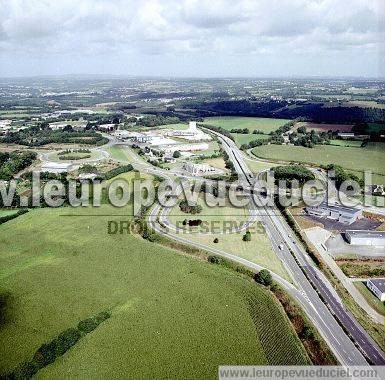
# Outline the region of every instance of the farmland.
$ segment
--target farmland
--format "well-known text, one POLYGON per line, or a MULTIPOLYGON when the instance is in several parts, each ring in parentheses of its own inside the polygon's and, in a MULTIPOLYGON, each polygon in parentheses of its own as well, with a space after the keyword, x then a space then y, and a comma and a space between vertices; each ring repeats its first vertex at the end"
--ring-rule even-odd
POLYGON ((362 143, 362 141, 352 140, 344 140, 334 139, 330 141, 330 143, 331 145, 347 147, 361 147, 362 143))
POLYGON ((225 166, 226 165, 224 160, 223 157, 218 157, 216 158, 209 158, 202 161, 202 163, 213 166, 213 167, 218 168, 224 170, 226 169, 225 166))
POLYGON ((306 355, 280 307, 268 292, 249 280, 225 269, 178 253, 132 235, 107 234, 108 221, 126 221, 132 212, 131 207, 119 209, 104 205, 99 208, 77 209, 67 208, 34 210, 0 226, 0 290, 3 317, 0 340, 8 343, 0 346, 0 373, 11 369, 24 360, 28 360, 40 345, 51 340, 64 330, 76 325, 81 320, 104 310, 111 310, 111 318, 81 340, 63 356, 39 372, 39 378, 58 378, 62 376, 88 378, 105 377, 166 378, 171 372, 177 377, 216 378, 218 365, 225 363, 238 364, 307 364, 306 355))
POLYGON ((232 137, 233 136, 238 147, 239 147, 243 144, 247 144, 255 140, 263 140, 268 138, 268 136, 263 134, 248 134, 232 133, 232 137))
POLYGON ((270 162, 262 160, 247 160, 247 164, 252 173, 256 174, 262 172, 260 171, 265 171, 278 165, 275 163, 270 162))
POLYGON ((173 124, 168 124, 159 126, 158 128, 166 129, 181 130, 187 130, 188 128, 188 124, 186 123, 177 123, 173 124))
POLYGON ((333 124, 319 123, 301 122, 297 122, 294 127, 294 130, 297 130, 298 128, 303 126, 307 128, 308 131, 313 130, 317 132, 326 132, 330 130, 334 131, 345 132, 350 132, 352 129, 353 125, 349 124, 333 124))
POLYGON ((374 173, 380 175, 385 175, 385 145, 380 143, 372 143, 363 148, 353 147, 348 147, 325 145, 318 145, 313 148, 308 148, 299 146, 283 145, 267 145, 254 148, 253 152, 256 156, 270 160, 281 161, 288 161, 305 163, 317 165, 326 165, 332 163, 339 165, 349 170, 357 172, 362 172, 369 169, 374 173))
POLYGON ((221 117, 209 117, 204 119, 204 123, 221 127, 229 131, 234 128, 240 129, 247 128, 251 131, 257 130, 267 134, 274 131, 291 120, 285 119, 266 118, 250 117, 241 117, 223 116, 221 117))

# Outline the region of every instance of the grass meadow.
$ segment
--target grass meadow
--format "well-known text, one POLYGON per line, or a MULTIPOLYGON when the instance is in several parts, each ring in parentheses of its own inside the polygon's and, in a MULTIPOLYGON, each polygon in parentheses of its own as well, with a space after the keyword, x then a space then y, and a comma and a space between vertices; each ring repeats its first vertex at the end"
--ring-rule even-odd
POLYGON ((232 137, 233 136, 238 147, 239 147, 243 144, 247 144, 255 140, 267 140, 268 138, 268 136, 263 134, 246 134, 232 133, 232 137))
POLYGON ((185 219, 200 219, 205 222, 209 223, 208 227, 212 226, 213 231, 201 231, 204 232, 213 232, 211 233, 199 233, 201 227, 185 227, 186 231, 194 232, 187 235, 190 239, 206 244, 211 245, 215 248, 220 249, 251 261, 265 267, 278 274, 289 281, 291 281, 283 265, 273 250, 269 239, 266 233, 254 223, 252 230, 252 242, 246 242, 242 240, 244 232, 226 233, 226 229, 231 228, 230 224, 226 225, 222 222, 235 222, 234 226, 239 226, 248 220, 249 214, 247 208, 241 208, 235 207, 227 200, 225 206, 209 207, 201 197, 199 203, 202 207, 201 213, 193 215, 182 212, 179 208, 178 204, 172 209, 169 215, 169 219, 172 224, 177 225, 182 228, 181 222, 185 219), (214 238, 218 238, 218 243, 213 242, 214 238))
POLYGON ((129 234, 109 234, 107 228, 109 221, 131 221, 132 207, 119 208, 103 205, 99 208, 81 208, 36 209, 0 226, 0 295, 1 299, 0 340, 0 374, 10 370, 19 363, 29 359, 42 343, 48 342, 66 329, 75 326, 81 320, 105 310, 110 310, 113 316, 81 340, 64 355, 38 373, 37 378, 170 378, 216 378, 218 364, 305 364, 308 359, 283 310, 266 290, 248 279, 223 268, 150 242, 129 234))
POLYGON ((0 209, 0 217, 3 217, 15 214, 18 210, 16 209, 0 209))
POLYGON ((123 146, 113 146, 108 148, 108 151, 112 158, 124 163, 128 163, 132 162, 132 161, 126 153, 125 150, 126 148, 123 146))
POLYGON ((283 145, 267 145, 254 148, 253 153, 257 156, 266 159, 280 161, 298 162, 318 165, 337 164, 351 171, 358 172, 371 169, 373 173, 377 175, 377 179, 381 181, 380 177, 385 176, 385 144, 381 143, 372 143, 363 148, 357 147, 350 147, 326 145, 318 145, 313 148, 306 148, 301 146, 283 145))
POLYGON ((213 125, 224 128, 229 131, 234 128, 248 128, 251 132, 255 130, 262 131, 267 134, 277 129, 281 126, 285 124, 291 120, 285 119, 266 118, 250 117, 226 116, 222 116, 220 117, 209 117, 204 119, 204 123, 213 125))

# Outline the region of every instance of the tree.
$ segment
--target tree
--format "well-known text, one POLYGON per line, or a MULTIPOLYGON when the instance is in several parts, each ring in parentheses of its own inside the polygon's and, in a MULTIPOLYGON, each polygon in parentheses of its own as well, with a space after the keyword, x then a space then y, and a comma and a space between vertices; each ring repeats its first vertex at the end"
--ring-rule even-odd
POLYGON ((269 286, 272 285, 273 281, 271 274, 267 269, 263 269, 257 273, 255 277, 256 282, 257 282, 265 286, 269 286))
POLYGON ((305 126, 300 126, 297 130, 297 132, 302 134, 306 134, 307 130, 305 126))
POLYGON ((181 157, 181 152, 177 150, 176 149, 173 153, 173 158, 177 158, 181 157))
POLYGON ((64 132, 71 132, 73 131, 73 127, 70 125, 66 125, 63 129, 64 132))
POLYGON ((249 230, 247 230, 245 234, 243 236, 242 240, 247 242, 250 241, 251 241, 251 234, 249 230))

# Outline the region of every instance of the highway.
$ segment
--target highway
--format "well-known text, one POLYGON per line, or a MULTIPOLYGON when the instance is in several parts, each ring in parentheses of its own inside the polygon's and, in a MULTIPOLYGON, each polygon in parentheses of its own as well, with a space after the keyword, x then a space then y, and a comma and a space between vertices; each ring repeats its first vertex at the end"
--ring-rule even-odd
MULTIPOLYGON (((274 207, 258 207, 254 205, 250 211, 260 215, 268 231, 271 240, 281 245, 283 249, 277 252, 298 286, 304 293, 323 320, 317 327, 323 331, 321 335, 328 336, 327 340, 334 352, 337 352, 343 363, 349 365, 362 365, 366 361, 362 353, 375 365, 385 365, 385 356, 371 337, 367 334, 356 320, 346 309, 331 290, 332 286, 325 277, 320 275, 318 270, 305 251, 278 210, 274 207), (354 344, 349 335, 353 338, 359 349, 354 344), (327 304, 327 308, 319 295, 327 304)), ((239 177, 253 186, 252 174, 245 163, 242 152, 237 147, 234 142, 226 137, 216 133, 234 164, 239 177)))

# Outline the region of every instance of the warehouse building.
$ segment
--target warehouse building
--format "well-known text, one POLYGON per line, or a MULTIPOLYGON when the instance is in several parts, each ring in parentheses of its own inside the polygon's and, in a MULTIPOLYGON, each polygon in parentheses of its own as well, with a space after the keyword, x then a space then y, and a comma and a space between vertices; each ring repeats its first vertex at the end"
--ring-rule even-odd
POLYGON ((369 289, 383 302, 385 301, 385 279, 371 279, 367 281, 366 280, 366 284, 369 289))
POLYGON ((42 164, 41 171, 43 172, 58 173, 62 173, 67 172, 72 169, 72 164, 70 163, 49 162, 48 162, 42 164))
POLYGON ((378 246, 385 246, 385 232, 381 231, 359 230, 346 230, 345 235, 348 242, 353 245, 378 246))
POLYGON ((310 215, 315 216, 321 218, 326 218, 340 222, 340 223, 349 225, 353 223, 362 217, 362 209, 354 207, 347 207, 339 205, 329 205, 325 202, 318 206, 310 206, 306 207, 306 212, 310 215))
POLYGON ((210 165, 193 163, 189 162, 187 162, 183 164, 183 169, 193 175, 199 175, 211 173, 216 172, 216 169, 210 165))

